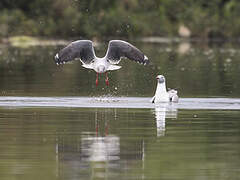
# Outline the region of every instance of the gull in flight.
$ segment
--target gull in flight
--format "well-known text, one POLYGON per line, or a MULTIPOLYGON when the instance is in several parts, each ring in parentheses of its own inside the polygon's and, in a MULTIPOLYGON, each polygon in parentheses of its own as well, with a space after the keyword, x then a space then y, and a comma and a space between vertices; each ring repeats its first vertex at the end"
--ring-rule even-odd
POLYGON ((108 81, 107 71, 117 70, 121 68, 121 66, 115 65, 120 62, 122 58, 126 58, 128 59, 144 65, 149 64, 149 61, 147 57, 141 51, 131 44, 125 41, 119 40, 112 40, 109 42, 107 52, 105 56, 101 58, 97 57, 96 58, 95 52, 93 46, 93 42, 89 40, 78 40, 71 43, 67 46, 59 51, 55 56, 55 62, 57 65, 61 64, 65 64, 66 62, 78 59, 82 62, 82 66, 89 69, 93 69, 97 73, 96 82, 96 87, 98 84, 98 78, 99 74, 104 73, 105 73, 106 77, 105 81, 107 86, 108 84, 109 86, 109 79, 108 81))

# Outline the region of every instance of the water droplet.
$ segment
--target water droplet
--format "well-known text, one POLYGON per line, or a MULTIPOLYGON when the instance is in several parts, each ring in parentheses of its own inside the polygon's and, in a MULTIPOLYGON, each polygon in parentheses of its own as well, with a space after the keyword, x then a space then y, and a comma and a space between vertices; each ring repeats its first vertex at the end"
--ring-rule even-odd
POLYGON ((185 68, 183 67, 182 66, 181 71, 185 71, 185 68))
POLYGON ((233 59, 227 58, 226 61, 228 63, 230 63, 232 60, 233 59))

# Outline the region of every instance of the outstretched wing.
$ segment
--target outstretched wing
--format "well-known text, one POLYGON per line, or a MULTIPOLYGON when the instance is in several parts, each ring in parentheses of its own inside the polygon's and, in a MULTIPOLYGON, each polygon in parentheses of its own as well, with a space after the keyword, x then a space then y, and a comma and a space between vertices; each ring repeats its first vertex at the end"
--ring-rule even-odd
POLYGON ((55 56, 55 62, 58 66, 58 64, 62 64, 66 62, 71 61, 77 58, 78 58, 85 64, 89 64, 95 57, 95 53, 93 47, 92 41, 88 40, 79 40, 71 43, 67 46, 61 50, 55 56))
POLYGON ((127 42, 120 40, 113 40, 109 42, 106 58, 113 64, 117 64, 120 62, 121 58, 125 58, 124 57, 134 61, 146 65, 144 64, 149 64, 149 61, 147 57, 138 49, 134 46, 127 42))

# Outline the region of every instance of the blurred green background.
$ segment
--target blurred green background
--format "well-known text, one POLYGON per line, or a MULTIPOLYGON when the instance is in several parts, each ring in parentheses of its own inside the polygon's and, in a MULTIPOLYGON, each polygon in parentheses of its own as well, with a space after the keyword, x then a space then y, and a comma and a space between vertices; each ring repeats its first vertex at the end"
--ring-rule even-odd
POLYGON ((128 38, 134 38, 146 36, 163 36, 167 37, 188 36, 193 38, 210 39, 208 38, 220 39, 231 39, 239 37, 240 33, 239 29, 240 25, 240 1, 236 0, 180 0, 153 0, 149 1, 143 0, 123 0, 121 1, 113 0, 24 0, 0 0, 0 37, 5 37, 19 35, 41 36, 55 38, 92 38, 101 39, 113 37, 128 38))

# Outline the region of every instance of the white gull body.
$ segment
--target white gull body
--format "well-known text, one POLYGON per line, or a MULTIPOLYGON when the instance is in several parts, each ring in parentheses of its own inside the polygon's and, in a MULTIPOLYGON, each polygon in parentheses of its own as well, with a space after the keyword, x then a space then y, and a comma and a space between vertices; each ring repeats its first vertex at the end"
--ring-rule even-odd
POLYGON ((152 103, 169 102, 178 102, 178 98, 177 91, 173 89, 172 89, 168 91, 167 91, 166 87, 166 83, 165 78, 163 75, 158 75, 157 77, 157 81, 158 81, 156 90, 155 94, 151 100, 152 103))

